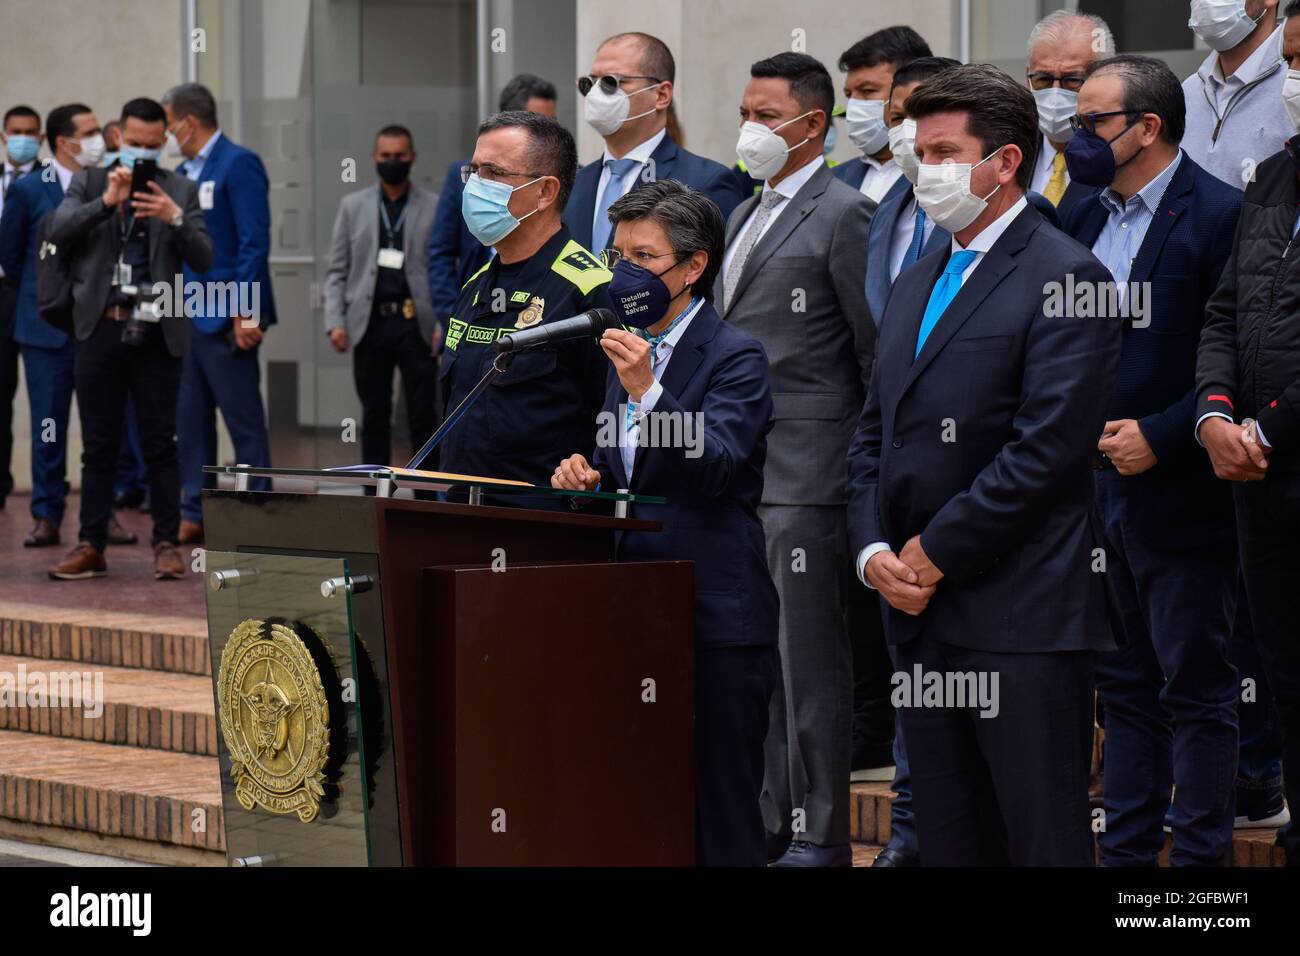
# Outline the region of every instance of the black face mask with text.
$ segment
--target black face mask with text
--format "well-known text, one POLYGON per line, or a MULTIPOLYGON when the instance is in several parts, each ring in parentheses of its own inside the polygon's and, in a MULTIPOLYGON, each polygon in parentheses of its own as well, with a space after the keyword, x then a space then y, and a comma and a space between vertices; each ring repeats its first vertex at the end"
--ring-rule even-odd
POLYGON ((411 161, 393 160, 387 160, 376 163, 376 171, 379 177, 390 186, 399 186, 408 179, 412 163, 411 161))

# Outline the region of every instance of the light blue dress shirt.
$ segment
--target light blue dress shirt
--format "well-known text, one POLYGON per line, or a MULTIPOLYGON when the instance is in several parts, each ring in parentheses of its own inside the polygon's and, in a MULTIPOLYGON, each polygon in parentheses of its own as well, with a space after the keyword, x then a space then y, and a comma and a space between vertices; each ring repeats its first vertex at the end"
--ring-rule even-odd
POLYGON ((1125 301, 1133 262, 1182 158, 1181 149, 1168 166, 1127 201, 1123 201, 1109 189, 1103 191, 1100 196, 1101 204, 1109 211, 1109 215, 1097 239, 1092 246, 1092 251, 1110 271, 1119 291, 1119 302, 1125 301))

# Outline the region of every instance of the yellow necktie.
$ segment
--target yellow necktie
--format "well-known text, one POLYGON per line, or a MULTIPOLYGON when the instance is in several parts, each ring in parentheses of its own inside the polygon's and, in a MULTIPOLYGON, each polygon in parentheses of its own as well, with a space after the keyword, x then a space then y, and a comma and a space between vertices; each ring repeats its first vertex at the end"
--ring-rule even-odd
POLYGON ((1052 174, 1043 191, 1043 195, 1055 206, 1059 205, 1066 188, 1066 165, 1063 151, 1057 151, 1053 159, 1052 174))

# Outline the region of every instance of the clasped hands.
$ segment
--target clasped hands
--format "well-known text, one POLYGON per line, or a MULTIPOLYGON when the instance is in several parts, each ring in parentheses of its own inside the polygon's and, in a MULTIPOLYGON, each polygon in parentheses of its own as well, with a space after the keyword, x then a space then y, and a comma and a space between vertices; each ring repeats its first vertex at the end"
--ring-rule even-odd
POLYGON ((867 580, 894 609, 917 617, 925 609, 944 575, 942 571, 930 561, 921 544, 920 536, 916 535, 907 541, 899 554, 887 550, 876 552, 866 563, 863 574, 867 580))

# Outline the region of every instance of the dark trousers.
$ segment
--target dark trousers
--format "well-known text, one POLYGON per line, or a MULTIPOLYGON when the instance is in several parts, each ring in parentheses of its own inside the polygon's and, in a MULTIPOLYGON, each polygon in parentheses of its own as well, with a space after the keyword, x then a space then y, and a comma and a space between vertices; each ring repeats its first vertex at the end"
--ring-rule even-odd
POLYGON ((983 718, 975 707, 904 707, 900 709, 909 759, 920 856, 924 866, 1091 866, 1095 860, 1089 817, 1088 782, 1093 723, 1093 652, 999 653, 961 648, 925 634, 895 648, 899 670, 911 675, 918 663, 924 673, 998 675, 997 716, 983 718))
POLYGON ((1105 792, 1106 827, 1098 836, 1103 866, 1155 866, 1164 843, 1163 820, 1173 792, 1171 865, 1223 865, 1231 846, 1237 755, 1237 675, 1227 656, 1235 579, 1235 554, 1218 542, 1183 551, 1160 551, 1131 525, 1125 476, 1111 471, 1098 473, 1097 505, 1105 537, 1106 583, 1121 647, 1098 656, 1096 683, 1105 713, 1106 747, 1105 792))
MULTIPOLYGON (((390 463, 392 439, 392 392, 394 371, 400 369, 412 449, 417 449, 431 436, 437 425, 437 367, 428 342, 422 338, 416 320, 393 316, 382 316, 375 313, 371 317, 365 333, 355 347, 353 361, 355 383, 362 406, 362 457, 364 463, 385 465, 390 463)), ((436 452, 420 466, 426 470, 436 468, 436 452)))
MULTIPOLYGON (((1254 692, 1247 699, 1244 688, 1238 703, 1239 753, 1236 787, 1239 795, 1265 795, 1280 791, 1282 787, 1281 735, 1276 710, 1260 658, 1251 621, 1245 581, 1238 569, 1236 580, 1233 623, 1228 650, 1229 660, 1237 671, 1240 686, 1250 682, 1254 692)), ((1243 808, 1239 805, 1236 812, 1242 816, 1243 808)))
POLYGON ((147 490, 147 472, 140 449, 138 429, 132 404, 128 397, 122 432, 122 440, 118 460, 118 470, 115 488, 115 495, 133 495, 147 490))
POLYGON ((175 432, 181 361, 168 352, 159 326, 151 326, 142 345, 132 346, 121 343, 121 323, 102 318, 90 336, 76 345, 75 382, 83 436, 81 522, 79 537, 102 552, 106 544, 107 525, 112 513, 115 478, 127 398, 131 398, 136 413, 142 452, 149 475, 153 524, 152 543, 177 541, 179 522, 179 468, 175 432))
MULTIPOLYGON (((202 524, 202 489, 217 487, 216 476, 202 472, 203 466, 217 464, 218 448, 215 417, 218 408, 231 436, 237 463, 254 467, 270 466, 269 441, 261 396, 258 348, 243 350, 233 348, 225 332, 208 333, 191 326, 189 350, 183 362, 177 416, 182 483, 182 518, 202 524)), ((251 477, 248 488, 254 491, 270 491, 269 478, 251 477)))
POLYGON ((17 391, 19 347, 13 336, 17 298, 17 289, 8 279, 0 279, 0 506, 13 490, 14 484, 11 468, 13 439, 12 432, 13 399, 17 391))
POLYGON ((863 586, 850 586, 845 600, 853 653, 853 712, 851 737, 853 770, 886 765, 890 762, 896 716, 890 702, 892 665, 884 636, 881 602, 878 592, 863 586))
MULTIPOLYGON (((913 802, 911 773, 900 710, 894 709, 891 702, 891 711, 894 715, 895 728, 892 749, 895 771, 891 786, 894 796, 891 802, 890 819, 890 838, 886 848, 908 857, 919 858, 918 841, 913 802)), ((891 647, 889 651, 892 669, 896 669, 896 650, 891 647)))
MULTIPOLYGON (((1275 454, 1268 476, 1263 481, 1234 483, 1241 566, 1245 581, 1256 642, 1281 728, 1284 791, 1293 813, 1300 807, 1300 568, 1295 559, 1295 544, 1300 535, 1300 468, 1275 454)), ((1278 839, 1286 849, 1288 865, 1300 867, 1300 829, 1293 823, 1282 829, 1278 839)))
POLYGON ((32 493, 31 512, 33 519, 46 518, 58 527, 63 518, 69 486, 66 477, 67 433, 74 388, 75 347, 70 341, 60 348, 23 346, 22 353, 31 420, 32 493))
POLYGON ((696 651, 695 658, 695 731, 697 862, 699 866, 761 867, 766 864, 765 831, 759 805, 764 769, 763 743, 767 732, 770 699, 779 677, 779 663, 774 648, 741 646, 696 651))

